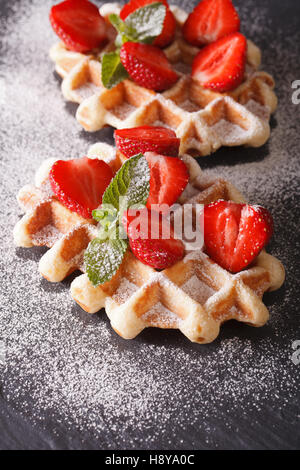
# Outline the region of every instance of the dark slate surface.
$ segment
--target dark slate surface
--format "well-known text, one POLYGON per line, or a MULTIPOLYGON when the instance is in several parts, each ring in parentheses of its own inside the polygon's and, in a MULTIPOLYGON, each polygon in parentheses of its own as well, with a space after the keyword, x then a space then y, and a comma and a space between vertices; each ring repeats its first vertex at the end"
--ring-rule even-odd
MULTIPOLYGON (((131 342, 126 342, 113 333, 104 315, 89 317, 71 302, 68 291, 70 280, 56 286, 40 280, 36 270, 42 250, 15 249, 12 244, 11 231, 20 214, 14 198, 18 188, 30 181, 41 160, 49 156, 73 157, 84 153, 88 145, 99 140, 113 142, 109 128, 91 135, 82 131, 73 117, 77 106, 64 103, 59 90, 59 81, 52 72, 53 67, 47 56, 47 51, 55 39, 48 24, 47 13, 52 2, 2 0, 0 5, 1 19, 0 92, 1 217, 1 283, 0 338, 7 346, 7 365, 0 369, 0 449, 95 449, 99 448, 230 449, 299 449, 299 366, 291 361, 293 341, 300 340, 299 313, 297 227, 299 216, 299 105, 293 104, 291 82, 300 78, 299 56, 300 3, 294 0, 237 1, 244 32, 262 48, 264 69, 273 74, 276 79, 279 108, 272 120, 271 140, 261 149, 222 149, 213 156, 199 160, 202 168, 229 178, 253 201, 271 208, 276 224, 276 235, 269 250, 281 259, 287 270, 286 283, 279 291, 265 295, 265 300, 271 314, 270 322, 264 328, 256 329, 230 322, 223 327, 220 337, 212 345, 202 346, 191 344, 178 332, 148 330, 131 342), (112 377, 106 384, 99 381, 100 393, 93 404, 87 387, 88 405, 74 412, 74 393, 72 399, 56 390, 54 377, 62 390, 74 379, 73 368, 78 363, 79 370, 86 363, 96 376, 112 377), (97 354, 111 361, 112 375, 105 375, 98 364, 97 354), (117 393, 109 403, 104 400, 105 387, 117 393), (51 366, 60 358, 63 362, 62 370, 51 366), (117 394, 128 404, 122 412, 117 394), (49 360, 49 380, 44 374, 49 360), (58 346, 61 337, 67 344, 58 346), (78 344, 81 340, 85 347, 81 349, 78 344)), ((81 379, 78 392, 84 394, 85 381, 81 379)), ((175 2, 190 9, 192 2, 175 2)))

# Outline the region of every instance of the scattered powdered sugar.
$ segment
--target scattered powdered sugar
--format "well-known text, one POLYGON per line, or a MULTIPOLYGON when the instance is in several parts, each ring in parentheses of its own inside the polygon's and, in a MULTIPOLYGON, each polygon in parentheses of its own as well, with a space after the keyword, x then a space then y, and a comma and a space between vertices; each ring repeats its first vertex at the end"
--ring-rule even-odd
POLYGON ((51 224, 52 225, 47 225, 37 232, 36 231, 33 235, 33 239, 36 244, 42 246, 46 245, 47 246, 53 246, 55 242, 59 240, 61 238, 62 234, 56 227, 51 224))
POLYGON ((236 142, 240 141, 242 133, 246 132, 248 131, 243 130, 242 127, 229 121, 225 119, 220 119, 217 123, 212 126, 211 127, 212 130, 216 132, 217 135, 222 136, 222 140, 225 142, 236 142))
POLYGON ((6 83, 3 78, 0 78, 0 106, 5 105, 6 97, 6 83))
POLYGON ((186 100, 179 103, 178 104, 180 107, 186 111, 191 112, 198 112, 199 110, 199 105, 196 104, 192 101, 188 99, 186 99, 186 100))
POLYGON ((120 304, 125 303, 130 297, 132 295, 137 291, 138 287, 127 279, 128 278, 123 278, 125 279, 122 279, 118 288, 112 297, 113 300, 120 304))
POLYGON ((136 107, 126 102, 125 102, 121 105, 116 106, 111 109, 111 113, 115 115, 118 118, 124 120, 129 117, 129 115, 136 111, 136 107))
MULTIPOLYGON (((287 281, 281 291, 264 296, 272 318, 266 327, 257 329, 233 322, 222 326, 220 337, 210 345, 191 344, 179 331, 146 330, 133 341, 124 341, 112 330, 104 311, 92 316, 85 313, 73 303, 69 293, 70 280, 57 284, 49 283, 38 274, 38 262, 45 250, 41 248, 17 249, 13 246, 12 229, 21 214, 15 199, 18 190, 26 183, 33 182, 34 172, 45 158, 74 158, 85 154, 89 145, 101 140, 111 143, 112 129, 93 134, 84 133, 73 116, 77 106, 64 101, 47 52, 56 39, 49 26, 48 14, 52 1, 25 0, 21 2, 5 2, 8 14, 0 17, 1 37, 1 84, 5 82, 5 101, 1 105, 1 202, 0 339, 6 345, 6 367, 0 366, 1 398, 22 413, 29 423, 36 423, 49 429, 48 447, 68 447, 89 448, 261 448, 266 446, 260 435, 267 435, 267 447, 299 447, 298 419, 299 383, 299 367, 291 362, 292 342, 299 339, 297 241, 298 216, 296 210, 299 168, 299 123, 294 120, 299 108, 291 103, 291 82, 300 77, 299 58, 300 32, 289 37, 264 6, 265 2, 239 2, 244 33, 263 49, 263 68, 275 76, 280 105, 272 124, 271 139, 260 149, 225 149, 199 161, 207 173, 229 178, 251 201, 262 204, 271 210, 275 219, 275 237, 270 247, 271 252, 282 260, 287 269, 287 281)), ((291 29, 295 30, 296 14, 291 20, 291 29)))
POLYGON ((270 113, 270 109, 266 106, 263 106, 256 101, 251 99, 246 103, 245 107, 248 109, 248 110, 261 119, 269 120, 270 113))
POLYGON ((215 291, 208 285, 202 281, 195 275, 193 275, 190 279, 181 286, 185 293, 191 297, 196 301, 202 304, 203 305, 211 296, 215 294, 215 291))
POLYGON ((78 89, 80 96, 83 100, 88 98, 93 95, 99 93, 101 90, 101 88, 90 82, 88 82, 86 83, 78 88, 78 89))
POLYGON ((176 314, 171 311, 160 302, 158 302, 141 317, 145 322, 149 322, 151 325, 155 326, 159 325, 161 327, 166 326, 179 328, 182 320, 176 314))

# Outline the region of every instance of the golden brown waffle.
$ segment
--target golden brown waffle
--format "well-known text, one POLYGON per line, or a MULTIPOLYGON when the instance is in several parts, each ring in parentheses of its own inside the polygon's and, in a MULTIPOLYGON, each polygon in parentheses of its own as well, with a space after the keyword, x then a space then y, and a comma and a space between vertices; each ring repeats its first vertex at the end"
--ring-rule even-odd
MULTIPOLYGON (((123 338, 132 339, 146 327, 154 327, 180 329, 192 342, 205 343, 213 341, 218 335, 221 324, 230 319, 235 319, 258 327, 264 325, 270 316, 261 299, 265 291, 278 289, 284 281, 284 269, 279 260, 268 254, 263 250, 248 269, 234 275, 223 269, 200 250, 187 254, 184 259, 168 269, 158 272, 140 262, 132 253, 128 252, 119 271, 112 280, 96 288, 90 283, 86 274, 79 275, 71 284, 71 294, 75 301, 87 312, 94 313, 104 307, 114 329, 123 338)), ((35 186, 25 186, 18 194, 19 204, 26 213, 16 225, 14 231, 15 245, 27 247, 37 245, 51 248, 42 257, 39 264, 40 273, 51 282, 59 282, 78 268, 84 272, 83 261, 83 254, 90 240, 97 236, 97 229, 92 221, 84 219, 66 208, 53 196, 49 187, 48 175, 53 160, 45 162, 37 172, 35 186)), ((208 203, 221 198, 238 202, 244 202, 243 197, 235 187, 221 178, 208 178, 191 156, 185 155, 184 159, 189 169, 190 181, 179 201, 181 205, 192 203, 208 203)), ((96 144, 89 149, 90 158, 103 158, 115 170, 119 167, 123 158, 121 154, 116 155, 114 148, 104 144, 96 144)))
MULTIPOLYGON (((219 93, 203 88, 190 77, 191 63, 199 49, 186 43, 181 36, 180 28, 187 16, 183 10, 173 6, 173 11, 178 24, 178 30, 174 42, 164 50, 169 60, 180 76, 178 82, 170 89, 162 93, 158 93, 139 86, 130 80, 126 80, 110 90, 104 88, 101 81, 101 53, 114 49, 113 38, 104 49, 95 51, 89 55, 68 51, 62 43, 56 45, 50 50, 50 55, 55 64, 57 73, 63 78, 62 91, 65 98, 79 104, 76 115, 78 122, 88 131, 96 131, 107 125, 120 129, 145 125, 161 125, 172 128, 181 140, 180 155, 187 154, 195 156, 205 156, 224 146, 246 145, 256 147, 263 145, 270 136, 269 118, 277 106, 277 99, 274 90, 274 80, 268 73, 258 70, 261 59, 260 51, 252 42, 248 41, 247 63, 244 82, 230 93, 219 93)), ((119 12, 118 4, 105 4, 100 10, 106 20, 110 12, 119 12)))

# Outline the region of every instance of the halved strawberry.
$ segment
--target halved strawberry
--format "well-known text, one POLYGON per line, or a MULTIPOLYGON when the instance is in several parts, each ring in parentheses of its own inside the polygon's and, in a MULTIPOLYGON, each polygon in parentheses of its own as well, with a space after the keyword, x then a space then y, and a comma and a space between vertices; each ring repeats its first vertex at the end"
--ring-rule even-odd
POLYGON ((101 160, 97 159, 91 159, 87 157, 82 158, 66 161, 60 160, 55 162, 51 169, 49 177, 53 192, 58 199, 69 209, 85 218, 92 218, 92 210, 97 208, 101 204, 103 194, 114 174, 108 164, 101 160))
POLYGON ((171 87, 179 78, 176 72, 172 70, 171 65, 163 51, 156 47, 151 45, 130 42, 126 42, 122 47, 120 53, 120 58, 123 65, 133 80, 140 86, 157 91, 162 91, 171 87))
POLYGON ((66 0, 50 8, 50 21, 54 31, 64 43, 69 50, 81 52, 86 52, 100 46, 107 38, 105 21, 99 12, 97 6, 87 0, 66 0))
POLYGON ((268 210, 260 206, 255 205, 239 204, 229 201, 220 200, 204 207, 204 234, 205 250, 208 255, 222 267, 233 273, 239 272, 250 264, 269 241, 273 233, 273 220, 271 215, 268 210))
POLYGON ((213 42, 231 33, 239 31, 240 25, 240 20, 231 0, 202 0, 188 17, 183 27, 183 35, 186 41, 196 46, 202 46, 213 42))
POLYGON ((125 229, 128 235, 131 249, 135 256, 143 263, 156 269, 165 269, 171 266, 183 258, 185 250, 182 241, 174 238, 174 233, 172 227, 166 224, 169 223, 160 216, 162 215, 154 214, 149 210, 145 208, 135 213, 130 209, 124 213, 122 221, 125 229))
POLYGON ((129 158, 139 153, 151 152, 155 152, 163 155, 167 155, 176 157, 178 156, 180 141, 173 130, 165 128, 161 126, 142 126, 134 128, 115 130, 114 135, 117 148, 128 158, 129 158))
MULTIPOLYGON (((165 47, 173 40, 175 32, 176 26, 176 22, 173 14, 169 8, 168 2, 165 0, 159 0, 159 2, 164 4, 167 10, 162 32, 155 40, 152 44, 158 47, 165 47)), ((157 0, 131 0, 125 5, 124 5, 120 13, 121 20, 124 20, 132 13, 136 10, 149 4, 157 3, 157 0)))
POLYGON ((193 62, 192 69, 192 77, 198 81, 203 87, 212 89, 221 92, 229 91, 237 87, 242 82, 244 75, 246 58, 247 44, 246 38, 240 33, 233 33, 205 47, 198 53, 193 62))
POLYGON ((147 203, 147 207, 151 209, 153 204, 160 205, 164 204, 171 206, 175 203, 187 185, 189 178, 188 170, 184 162, 178 158, 174 157, 165 156, 150 152, 146 152, 145 155, 147 161, 150 169, 150 191, 147 203))

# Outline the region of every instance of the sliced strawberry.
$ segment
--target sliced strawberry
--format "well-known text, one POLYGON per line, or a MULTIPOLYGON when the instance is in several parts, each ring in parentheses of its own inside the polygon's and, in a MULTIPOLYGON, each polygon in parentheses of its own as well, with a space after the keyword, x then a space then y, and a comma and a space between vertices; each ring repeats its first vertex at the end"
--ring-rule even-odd
POLYGON ((198 81, 204 87, 223 92, 229 91, 237 87, 242 81, 244 76, 246 57, 247 45, 246 38, 240 33, 233 33, 205 47, 198 53, 193 62, 192 69, 192 77, 198 81))
POLYGON ((155 152, 163 155, 167 155, 177 157, 179 152, 180 139, 177 138, 174 131, 160 126, 142 126, 134 128, 117 130, 114 132, 114 136, 117 148, 128 158, 140 153, 151 152, 155 152))
POLYGON ((249 265, 269 241, 273 233, 273 220, 271 215, 267 209, 257 205, 253 206, 245 204, 239 204, 229 201, 220 200, 204 207, 204 233, 205 249, 208 255, 222 267, 234 273, 238 272, 249 265))
MULTIPOLYGON (((155 40, 152 44, 158 47, 165 47, 173 40, 175 33, 176 26, 176 22, 173 14, 169 8, 168 2, 165 0, 160 0, 160 3, 163 3, 167 9, 162 32, 155 40)), ((157 3, 157 0, 131 0, 125 5, 124 5, 120 13, 120 16, 123 21, 132 13, 136 10, 149 4, 157 3)))
MULTIPOLYGON (((151 209, 153 205, 161 205, 165 204, 170 206, 175 203, 187 185, 189 178, 188 170, 184 162, 178 158, 160 155, 148 151, 145 155, 147 161, 150 169, 150 191, 147 203, 147 207, 151 209)), ((164 211, 163 208, 160 210, 164 211)))
POLYGON ((49 177, 52 189, 56 197, 69 209, 85 218, 92 218, 92 210, 97 208, 101 204, 103 194, 108 185, 113 177, 113 173, 108 164, 101 160, 97 159, 91 159, 87 157, 66 161, 60 160, 55 162, 51 169, 49 177))
POLYGON ((128 235, 131 249, 135 256, 143 263, 156 269, 164 269, 171 266, 183 258, 185 250, 182 241, 175 239, 173 229, 169 226, 168 222, 156 213, 151 218, 152 212, 145 208, 136 213, 130 209, 124 213, 122 221, 125 229, 128 235))
POLYGON ((138 85, 157 91, 162 91, 171 87, 179 78, 176 72, 172 70, 171 65, 163 51, 154 46, 143 44, 130 42, 126 42, 122 47, 120 53, 120 58, 123 65, 131 77, 138 85))
POLYGON ((97 6, 87 0, 66 0, 52 7, 50 13, 50 21, 54 31, 64 43, 69 50, 81 52, 86 52, 100 46, 107 38, 105 21, 99 12, 97 6))
POLYGON ((213 42, 231 33, 239 31, 240 25, 240 20, 231 0, 202 0, 188 17, 183 27, 183 35, 186 41, 196 46, 202 46, 213 42))

